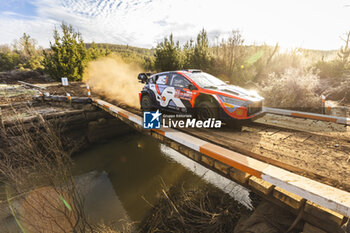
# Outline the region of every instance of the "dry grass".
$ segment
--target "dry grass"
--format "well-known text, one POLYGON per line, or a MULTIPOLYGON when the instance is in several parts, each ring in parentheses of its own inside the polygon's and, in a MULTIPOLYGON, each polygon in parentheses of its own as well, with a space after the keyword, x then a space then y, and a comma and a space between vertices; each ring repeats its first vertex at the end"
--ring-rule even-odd
POLYGON ((283 73, 279 76, 274 73, 270 74, 268 80, 261 85, 261 93, 264 97, 266 106, 293 109, 301 110, 306 111, 320 111, 321 103, 321 97, 316 94, 317 89, 319 84, 318 76, 311 71, 307 72, 299 69, 288 69, 283 73))
MULTIPOLYGON (((97 224, 93 225, 89 223, 89 220, 85 212, 85 205, 84 200, 73 176, 71 170, 73 163, 70 156, 72 151, 67 151, 67 146, 63 143, 67 140, 59 133, 64 131, 64 127, 60 121, 53 119, 48 122, 39 114, 35 112, 32 108, 28 108, 27 112, 37 116, 37 120, 30 123, 22 121, 21 114, 16 113, 16 109, 12 108, 14 116, 13 124, 9 124, 5 127, 0 128, 0 182, 5 185, 5 193, 0 198, 0 204, 6 207, 3 211, 9 210, 20 232, 25 233, 64 233, 68 232, 85 233, 90 233, 97 232, 102 233, 133 232, 135 227, 134 223, 122 220, 122 231, 115 231, 113 225, 97 224)), ((6 226, 0 226, 0 232, 13 232, 6 226)), ((74 147, 70 150, 74 151, 74 147)))
POLYGON ((114 230, 113 227, 105 225, 106 224, 101 224, 95 227, 94 226, 94 231, 100 233, 128 233, 135 232, 135 224, 126 220, 121 220, 122 222, 122 229, 119 231, 114 230))
POLYGON ((328 99, 332 100, 337 101, 341 104, 349 104, 350 102, 350 74, 348 75, 344 75, 344 76, 343 80, 342 80, 328 88, 324 93, 324 94, 327 98, 328 99))
POLYGON ((233 232, 233 230, 242 213, 249 211, 246 208, 238 204, 228 195, 216 189, 208 188, 186 191, 181 187, 173 187, 168 190, 163 188, 160 199, 156 206, 152 209, 150 215, 141 224, 140 232, 213 232, 233 232))
POLYGON ((88 223, 84 210, 84 202, 77 189, 70 169, 72 162, 70 158, 69 153, 65 151, 59 133, 61 129, 50 124, 43 119, 41 115, 38 115, 39 122, 34 123, 24 124, 19 117, 13 127, 1 128, 1 137, 2 147, 0 153, 0 168, 1 182, 5 184, 6 190, 6 200, 13 216, 22 232, 92 232, 93 228, 88 223), (14 200, 19 201, 20 205, 14 205, 14 200))

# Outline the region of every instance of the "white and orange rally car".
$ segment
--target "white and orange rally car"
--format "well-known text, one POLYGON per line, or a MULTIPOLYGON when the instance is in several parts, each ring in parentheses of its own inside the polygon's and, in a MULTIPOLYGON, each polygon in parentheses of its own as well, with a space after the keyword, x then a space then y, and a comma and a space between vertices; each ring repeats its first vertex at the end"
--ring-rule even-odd
POLYGON ((230 85, 215 77, 199 70, 183 70, 179 71, 173 71, 154 74, 144 73, 139 74, 138 78, 141 83, 146 83, 139 95, 140 103, 142 111, 150 111, 156 109, 164 110, 179 113, 186 113, 191 114, 199 119, 204 120, 211 118, 219 119, 228 122, 234 120, 234 122, 242 122, 262 115, 263 98, 253 91, 249 91, 238 86, 230 85))

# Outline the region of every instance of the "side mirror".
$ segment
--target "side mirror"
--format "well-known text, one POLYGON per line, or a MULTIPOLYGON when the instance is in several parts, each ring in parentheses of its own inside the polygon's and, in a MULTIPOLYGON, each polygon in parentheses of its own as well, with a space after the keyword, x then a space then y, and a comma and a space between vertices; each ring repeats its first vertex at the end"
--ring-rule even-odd
POLYGON ((147 83, 148 79, 147 75, 143 73, 141 73, 138 75, 138 79, 140 83, 147 83))
POLYGON ((196 87, 192 84, 188 84, 188 89, 191 91, 196 90, 196 87))

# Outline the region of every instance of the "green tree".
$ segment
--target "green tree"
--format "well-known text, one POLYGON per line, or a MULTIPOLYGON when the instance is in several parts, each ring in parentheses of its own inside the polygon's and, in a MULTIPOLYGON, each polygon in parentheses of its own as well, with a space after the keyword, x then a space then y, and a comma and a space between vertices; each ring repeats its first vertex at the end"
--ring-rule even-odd
POLYGON ((19 55, 10 51, 4 52, 0 51, 0 72, 3 71, 9 71, 15 69, 18 64, 19 64, 20 60, 19 55))
POLYGON ((92 44, 90 48, 88 50, 89 56, 91 60, 92 58, 92 60, 96 59, 101 56, 101 51, 99 47, 96 47, 98 46, 94 43, 96 42, 92 42, 92 44))
POLYGON ((187 41, 184 46, 183 49, 183 68, 188 69, 194 68, 198 68, 193 64, 194 50, 194 44, 192 39, 188 41, 187 41))
POLYGON ((43 58, 42 53, 42 49, 37 47, 37 42, 35 39, 31 38, 28 34, 24 33, 21 38, 20 38, 14 42, 13 46, 14 50, 15 53, 18 54, 19 60, 18 68, 28 68, 34 70, 43 68, 42 64, 43 58))
POLYGON ((169 38, 164 38, 163 42, 158 43, 155 52, 155 62, 154 60, 155 69, 159 71, 175 70, 180 69, 182 68, 181 49, 179 45, 179 42, 174 42, 172 33, 169 38))
POLYGON ((24 62, 28 61, 32 56, 36 55, 36 41, 30 37, 30 35, 23 33, 22 37, 14 42, 14 51, 18 53, 23 61, 24 62))
POLYGON ((195 45, 192 53, 191 54, 192 57, 190 58, 191 62, 194 67, 192 68, 197 68, 199 69, 206 70, 210 69, 211 59, 212 61, 212 56, 209 50, 209 43, 206 31, 203 28, 197 36, 196 44, 195 45))
POLYGON ((145 56, 143 56, 143 60, 142 64, 143 68, 149 71, 153 71, 154 69, 154 61, 153 57, 145 56))
POLYGON ((92 42, 92 43, 89 49, 88 50, 88 56, 90 60, 94 60, 100 57, 106 56, 110 54, 110 52, 107 44, 105 47, 102 45, 97 46, 95 42, 92 42))
POLYGON ((59 79, 62 77, 66 77, 73 81, 78 81, 82 80, 83 71, 86 66, 88 59, 88 53, 80 33, 75 31, 72 26, 62 23, 60 27, 62 31, 62 37, 59 33, 55 27, 54 34, 54 43, 50 43, 51 51, 44 53, 44 61, 45 71, 53 77, 59 79))

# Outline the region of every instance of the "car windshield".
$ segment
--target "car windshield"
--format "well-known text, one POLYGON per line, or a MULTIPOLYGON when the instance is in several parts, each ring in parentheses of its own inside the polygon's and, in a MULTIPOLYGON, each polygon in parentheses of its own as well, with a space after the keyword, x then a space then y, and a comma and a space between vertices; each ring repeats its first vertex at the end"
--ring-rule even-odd
POLYGON ((218 86, 226 85, 226 83, 219 79, 207 73, 201 72, 199 73, 193 73, 187 74, 189 78, 191 78, 196 84, 202 88, 215 88, 218 86))

